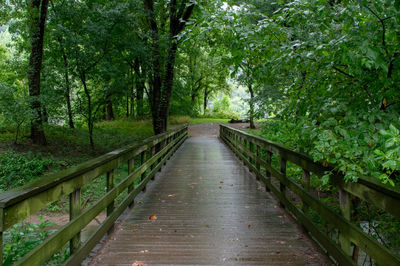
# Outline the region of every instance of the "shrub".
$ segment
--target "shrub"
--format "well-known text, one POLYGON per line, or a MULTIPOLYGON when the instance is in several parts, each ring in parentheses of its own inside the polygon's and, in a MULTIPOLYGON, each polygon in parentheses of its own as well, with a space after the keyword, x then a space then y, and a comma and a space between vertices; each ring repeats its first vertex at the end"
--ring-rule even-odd
POLYGON ((0 155, 0 190, 5 190, 19 186, 23 185, 39 177, 49 169, 55 162, 51 159, 47 158, 43 158, 40 153, 35 155, 31 152, 24 154, 19 154, 12 150, 9 150, 0 155))

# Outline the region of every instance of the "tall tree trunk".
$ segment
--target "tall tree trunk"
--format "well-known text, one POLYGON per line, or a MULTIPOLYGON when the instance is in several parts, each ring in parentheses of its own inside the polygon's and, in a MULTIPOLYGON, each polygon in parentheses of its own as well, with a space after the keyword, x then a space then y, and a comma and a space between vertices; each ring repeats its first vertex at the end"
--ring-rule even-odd
POLYGON ((86 81, 86 75, 85 71, 82 71, 81 76, 81 81, 83 85, 85 94, 87 98, 88 108, 87 121, 89 133, 90 146, 93 148, 94 148, 93 134, 93 125, 92 110, 91 97, 90 92, 87 86, 86 81))
POLYGON ((107 120, 114 120, 115 116, 114 118, 113 106, 111 98, 110 97, 112 96, 109 96, 107 102, 107 120))
POLYGON ((133 95, 133 93, 130 98, 130 117, 133 118, 135 117, 135 99, 133 95))
POLYGON ((69 67, 68 59, 65 50, 64 46, 63 46, 61 38, 59 38, 59 42, 63 57, 64 65, 64 69, 65 89, 65 93, 64 95, 66 100, 67 106, 68 123, 70 128, 73 129, 75 128, 74 125, 72 109, 71 104, 71 96, 70 98, 71 91, 70 84, 68 67, 69 67))
POLYGON ((250 94, 250 103, 249 101, 250 108, 249 113, 250 127, 251 129, 255 129, 256 128, 254 122, 254 92, 252 86, 252 84, 249 84, 248 87, 250 94))
POLYGON ((204 92, 203 110, 203 115, 206 115, 206 111, 208 103, 209 92, 208 91, 208 87, 205 87, 204 92))
POLYGON ((178 47, 178 41, 175 37, 186 27, 186 21, 190 18, 195 4, 187 5, 189 1, 183 0, 179 5, 176 0, 171 0, 169 3, 169 44, 166 52, 167 56, 165 64, 161 63, 158 27, 154 10, 153 0, 143 0, 144 6, 148 13, 148 19, 152 33, 153 44, 152 49, 152 69, 153 73, 152 82, 152 113, 154 134, 159 134, 165 132, 167 129, 167 121, 172 90, 174 79, 174 70, 177 47, 178 47), (161 66, 165 66, 165 71, 161 71, 161 66), (161 77, 161 73, 164 73, 164 78, 161 77))
POLYGON ((126 116, 128 119, 130 114, 129 101, 129 97, 130 96, 126 95, 126 116))
MULTIPOLYGON (((134 65, 135 76, 136 96, 136 103, 137 117, 141 119, 144 115, 143 103, 144 95, 144 87, 145 85, 142 71, 141 70, 140 63, 139 59, 136 59, 134 65)), ((132 105, 134 100, 133 95, 132 97, 132 105)), ((134 89, 132 86, 132 94, 134 89)), ((133 104, 132 107, 133 109, 133 104)))
POLYGON ((40 91, 40 82, 42 65, 43 51, 43 45, 47 12, 49 0, 31 0, 29 7, 29 24, 31 48, 31 52, 29 62, 28 78, 29 90, 29 94, 31 98, 31 104, 30 106, 32 110, 33 116, 31 120, 31 136, 33 144, 46 145, 47 143, 43 127, 43 120, 40 99, 39 101, 40 91))

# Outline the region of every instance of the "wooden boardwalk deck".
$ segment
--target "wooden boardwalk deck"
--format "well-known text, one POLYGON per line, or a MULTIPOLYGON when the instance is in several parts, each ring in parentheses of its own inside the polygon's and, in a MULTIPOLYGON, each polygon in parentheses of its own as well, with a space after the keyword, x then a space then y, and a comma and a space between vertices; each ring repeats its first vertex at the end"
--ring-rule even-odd
POLYGON ((200 137, 188 139, 171 159, 163 170, 149 186, 136 206, 116 228, 115 232, 108 237, 103 246, 91 260, 90 265, 152 265, 156 264, 213 265, 229 264, 248 265, 332 265, 329 261, 312 242, 279 207, 277 202, 237 159, 231 151, 217 138, 200 137), (149 220, 150 215, 157 219, 149 220))

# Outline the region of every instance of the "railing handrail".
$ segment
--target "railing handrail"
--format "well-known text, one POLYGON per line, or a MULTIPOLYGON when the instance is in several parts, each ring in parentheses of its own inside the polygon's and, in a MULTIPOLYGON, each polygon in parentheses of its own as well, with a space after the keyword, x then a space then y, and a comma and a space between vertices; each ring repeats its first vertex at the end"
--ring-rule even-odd
POLYGON ((291 150, 281 145, 224 125, 220 125, 220 137, 255 175, 260 180, 265 184, 267 191, 271 191, 278 199, 280 203, 312 236, 339 265, 355 265, 354 261, 350 255, 352 243, 361 249, 378 263, 382 265, 400 265, 400 258, 385 246, 368 234, 352 220, 352 196, 371 203, 377 207, 397 217, 400 217, 400 201, 398 189, 387 187, 367 178, 360 179, 356 182, 345 182, 343 176, 336 173, 331 176, 331 183, 337 187, 339 192, 339 200, 340 214, 318 199, 310 190, 311 173, 318 172, 322 173, 333 168, 326 167, 314 162, 303 154, 291 150), (337 230, 338 238, 333 238, 326 232, 320 229, 309 214, 311 210, 318 214, 320 219, 326 223, 332 229, 337 230), (300 183, 296 180, 287 177, 287 162, 292 162, 303 170, 303 179, 300 183), (280 169, 275 167, 272 163, 273 154, 280 156, 280 169), (287 196, 288 189, 301 200, 301 204, 287 196))
POLYGON ((170 135, 187 127, 187 125, 184 125, 176 129, 158 135, 152 136, 144 140, 140 143, 131 144, 124 148, 120 148, 77 165, 56 173, 52 173, 18 188, 6 191, 0 194, 0 208, 4 208, 17 203, 25 199, 36 195, 63 182, 67 181, 84 174, 96 168, 120 157, 130 152, 139 150, 147 145, 151 143, 154 145, 162 141, 165 136, 170 135))
MULTIPOLYGON (((294 151, 282 145, 264 138, 250 134, 228 126, 226 125, 220 124, 221 127, 227 128, 241 135, 254 140, 270 145, 283 153, 289 153, 287 154, 293 155, 305 161, 309 165, 305 165, 306 169, 320 177, 326 174, 324 172, 334 172, 334 167, 328 165, 326 167, 319 163, 314 161, 305 154, 300 152, 294 151)), ((382 192, 395 198, 400 199, 400 189, 396 187, 393 187, 387 184, 380 183, 375 179, 371 177, 363 176, 358 177, 358 183, 363 184, 375 190, 382 192)), ((337 183, 340 180, 344 180, 344 176, 336 171, 333 176, 337 183)), ((286 156, 283 154, 283 157, 289 161, 299 166, 303 167, 304 166, 295 161, 291 160, 290 156, 286 156)), ((269 150, 274 153, 273 149, 269 150)))
POLYGON ((0 266, 2 265, 2 234, 7 228, 65 196, 69 195, 69 207, 70 221, 15 263, 19 265, 41 265, 65 245, 69 240, 70 246, 70 256, 65 265, 77 265, 85 258, 90 251, 107 232, 111 232, 115 221, 127 207, 133 207, 135 197, 142 191, 145 191, 146 185, 156 174, 179 147, 187 139, 187 124, 174 130, 148 138, 141 143, 127 146, 113 151, 75 167, 48 176, 40 181, 31 183, 19 189, 14 190, 3 195, 2 200, 3 204, 0 208, 0 266), (81 188, 100 176, 106 176, 106 193, 89 207, 83 208, 81 200, 81 188), (98 215, 106 209, 106 218, 89 237, 83 244, 81 238, 81 231, 98 215), (123 163, 128 163, 128 174, 116 185, 114 179, 115 169, 123 163), (122 192, 127 192, 121 202, 115 200, 122 192), (135 169, 135 160, 139 160, 139 167, 135 169))

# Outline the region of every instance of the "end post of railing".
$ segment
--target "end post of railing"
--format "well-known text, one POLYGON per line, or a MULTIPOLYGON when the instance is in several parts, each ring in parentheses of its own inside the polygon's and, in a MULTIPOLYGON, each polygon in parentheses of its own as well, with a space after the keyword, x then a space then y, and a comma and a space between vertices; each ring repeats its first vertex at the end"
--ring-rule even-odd
POLYGON ((4 209, 2 208, 0 208, 0 266, 4 265, 3 264, 3 240, 4 224, 4 209))
MULTIPOLYGON (((111 191, 114 187, 114 169, 107 172, 106 180, 107 192, 111 191)), ((106 213, 107 211, 107 216, 109 216, 113 213, 114 209, 114 207, 115 201, 112 201, 107 207, 106 213)), ((114 226, 115 225, 111 226, 109 230, 108 229, 108 234, 110 234, 113 232, 114 226)))
MULTIPOLYGON (((281 157, 280 162, 280 171, 282 175, 282 178, 284 179, 288 178, 285 176, 287 175, 286 171, 287 167, 287 160, 285 158, 281 157)), ((286 186, 281 182, 279 182, 280 192, 282 196, 283 199, 286 199, 286 186)), ((284 203, 281 200, 280 203, 281 207, 285 207, 284 203)))
MULTIPOLYGON (((128 175, 132 173, 134 170, 134 162, 135 162, 134 158, 132 158, 128 160, 128 175)), ((134 180, 128 187, 128 194, 134 190, 134 180)), ((133 208, 134 206, 134 199, 131 204, 130 202, 129 208, 133 208)))
MULTIPOLYGON (((352 206, 351 199, 351 194, 346 191, 342 189, 339 190, 339 195, 340 209, 343 216, 346 220, 350 221, 351 217, 351 204, 352 206)), ((343 232, 339 232, 339 242, 342 249, 345 253, 347 255, 351 255, 351 243, 350 241, 343 232)))
POLYGON ((267 150, 266 155, 266 187, 266 191, 269 192, 270 192, 271 180, 271 173, 269 169, 270 167, 271 169, 271 162, 272 152, 267 150))
MULTIPOLYGON (((69 211, 70 221, 74 219, 76 217, 81 213, 81 190, 82 189, 78 188, 73 191, 73 192, 69 194, 69 211)), ((78 250, 81 244, 81 234, 79 231, 70 241, 70 253, 73 254, 78 250)))

